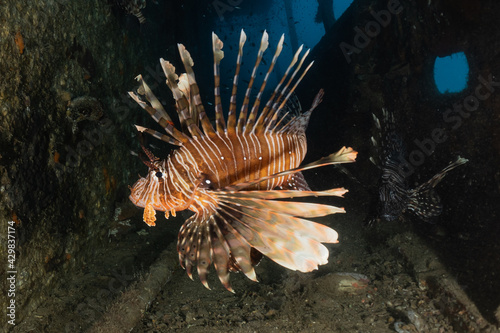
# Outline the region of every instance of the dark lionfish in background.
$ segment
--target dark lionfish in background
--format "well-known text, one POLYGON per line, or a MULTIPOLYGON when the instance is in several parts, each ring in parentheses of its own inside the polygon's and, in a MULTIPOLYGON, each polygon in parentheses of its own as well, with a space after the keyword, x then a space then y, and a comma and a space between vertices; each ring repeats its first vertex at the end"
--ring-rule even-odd
POLYGON ((382 122, 373 113, 373 116, 377 133, 371 139, 374 146, 377 152, 377 156, 370 159, 375 165, 381 169, 382 173, 379 185, 379 194, 378 217, 390 221, 394 220, 400 217, 404 212, 408 211, 425 221, 430 221, 431 218, 439 216, 443 208, 439 196, 435 190, 435 186, 443 179, 448 172, 468 161, 467 159, 460 157, 446 167, 426 182, 411 190, 408 184, 409 169, 406 160, 407 153, 402 136, 397 132, 394 115, 386 109, 382 109, 382 122))
POLYGON ((116 0, 117 5, 128 13, 133 15, 137 17, 140 23, 142 24, 146 22, 146 18, 145 18, 140 10, 146 7, 146 0, 116 0))
POLYGON ((338 233, 327 226, 308 220, 310 218, 345 212, 343 208, 322 204, 276 200, 316 196, 342 196, 347 190, 340 188, 317 191, 310 191, 301 171, 330 164, 354 162, 357 153, 353 149, 344 147, 338 152, 301 167, 307 148, 305 132, 311 114, 322 98, 322 90, 316 97, 310 109, 302 114, 295 113, 300 109, 295 98, 289 103, 294 90, 312 64, 306 66, 304 62, 309 50, 302 55, 302 45, 296 52, 282 78, 265 104, 261 97, 284 44, 284 36, 279 40, 274 55, 255 97, 251 103, 252 90, 264 52, 269 47, 268 34, 264 32, 250 80, 244 91, 243 103, 237 113, 237 92, 246 34, 242 30, 229 107, 225 117, 221 100, 219 64, 224 56, 222 41, 213 33, 212 40, 214 67, 214 102, 215 126, 210 122, 201 99, 193 68, 194 62, 189 53, 182 44, 177 45, 186 74, 177 75, 174 66, 168 61, 160 60, 176 105, 177 119, 172 119, 139 74, 137 78, 141 86, 136 93, 130 92, 131 97, 163 128, 164 133, 138 126, 138 130, 178 147, 162 160, 143 147, 147 156, 143 161, 149 168, 147 175, 139 179, 131 189, 130 199, 136 206, 144 208, 143 220, 150 226, 155 225, 157 211, 165 212, 166 218, 183 210, 190 210, 194 214, 186 220, 178 234, 178 251, 180 263, 190 278, 195 268, 202 283, 208 288, 207 275, 212 263, 222 284, 230 291, 229 272, 242 272, 251 280, 257 281, 254 267, 264 255, 288 269, 308 272, 327 262, 330 251, 321 243, 337 243, 338 233))

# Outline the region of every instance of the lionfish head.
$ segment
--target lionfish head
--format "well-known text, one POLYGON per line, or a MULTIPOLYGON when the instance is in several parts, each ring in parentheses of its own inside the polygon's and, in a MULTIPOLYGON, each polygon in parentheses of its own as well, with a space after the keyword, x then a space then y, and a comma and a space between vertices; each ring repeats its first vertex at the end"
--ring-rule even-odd
POLYGON ((148 174, 144 177, 140 177, 130 189, 131 191, 129 198, 136 206, 144 208, 144 219, 147 224, 151 226, 155 226, 155 211, 158 210, 165 211, 168 219, 168 211, 174 211, 174 205, 165 194, 165 183, 168 178, 168 173, 165 167, 165 161, 163 161, 154 156, 150 151, 143 147, 145 153, 148 158, 141 157, 142 161, 149 167, 148 174))

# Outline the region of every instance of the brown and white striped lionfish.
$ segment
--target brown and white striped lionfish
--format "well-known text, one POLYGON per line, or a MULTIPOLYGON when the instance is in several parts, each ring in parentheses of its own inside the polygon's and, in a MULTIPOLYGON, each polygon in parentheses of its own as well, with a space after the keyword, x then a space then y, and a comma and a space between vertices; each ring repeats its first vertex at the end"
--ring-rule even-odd
POLYGON ((220 280, 229 291, 233 291, 229 283, 229 272, 243 272, 249 279, 257 281, 254 267, 264 255, 286 268, 307 273, 327 263, 329 251, 322 243, 338 243, 337 231, 307 219, 346 211, 342 208, 321 204, 273 200, 278 199, 317 196, 342 196, 347 190, 338 188, 321 191, 310 191, 300 171, 331 164, 354 162, 357 154, 353 149, 343 147, 340 151, 299 168, 307 149, 305 130, 312 111, 321 102, 322 90, 316 97, 310 109, 301 115, 291 117, 283 112, 291 95, 311 65, 307 66, 296 80, 309 51, 299 58, 303 46, 296 52, 284 75, 262 110, 258 112, 265 86, 283 46, 284 35, 280 40, 261 86, 251 108, 249 101, 258 68, 268 44, 268 34, 264 32, 254 67, 239 114, 236 115, 236 100, 240 68, 246 36, 242 29, 227 119, 227 124, 221 106, 219 64, 223 56, 223 42, 212 33, 214 64, 215 94, 215 129, 211 123, 203 106, 193 70, 193 59, 182 44, 177 45, 186 73, 178 76, 171 62, 159 60, 167 78, 166 82, 174 97, 181 130, 175 127, 174 123, 140 75, 136 78, 140 82, 139 95, 130 91, 130 96, 162 126, 167 135, 136 125, 137 130, 179 147, 164 160, 160 160, 144 147, 148 159, 143 160, 149 168, 147 176, 138 180, 131 189, 130 199, 136 206, 144 207, 144 222, 154 227, 156 210, 165 212, 165 216, 187 209, 194 213, 182 226, 178 235, 178 250, 180 263, 191 279, 194 265, 202 283, 208 288, 207 277, 209 266, 213 263, 220 280), (147 102, 141 99, 140 94, 144 95, 147 102))
MULTIPOLYGON (((405 212, 410 212, 422 220, 428 222, 442 213, 443 207, 439 196, 435 189, 436 185, 445 177, 447 173, 455 168, 468 162, 468 160, 459 156, 451 163, 427 181, 413 189, 410 189, 407 178, 413 171, 413 167, 406 161, 407 155, 406 148, 402 135, 397 130, 394 114, 383 107, 382 112, 382 121, 373 113, 376 133, 371 139, 373 145, 377 151, 376 158, 369 158, 382 172, 379 184, 379 190, 378 217, 388 221, 393 221, 402 217, 405 212)), ((371 220, 370 224, 376 220, 371 220)))

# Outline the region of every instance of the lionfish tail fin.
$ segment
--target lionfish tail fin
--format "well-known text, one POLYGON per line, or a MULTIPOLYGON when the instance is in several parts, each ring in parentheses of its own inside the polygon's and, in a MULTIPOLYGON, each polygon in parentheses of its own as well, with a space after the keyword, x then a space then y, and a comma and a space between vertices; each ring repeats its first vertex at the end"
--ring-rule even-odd
POLYGON ((443 208, 440 198, 434 187, 445 177, 448 172, 461 165, 465 164, 468 160, 459 156, 457 159, 427 181, 409 192, 408 209, 413 212, 419 217, 426 220, 439 216, 442 212, 443 208))

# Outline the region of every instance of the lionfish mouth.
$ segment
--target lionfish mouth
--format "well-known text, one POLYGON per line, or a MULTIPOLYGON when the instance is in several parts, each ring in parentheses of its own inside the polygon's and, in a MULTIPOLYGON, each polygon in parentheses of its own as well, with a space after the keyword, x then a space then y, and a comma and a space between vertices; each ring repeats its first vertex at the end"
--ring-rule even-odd
POLYGON ((252 106, 250 102, 252 89, 264 51, 269 47, 268 34, 264 31, 256 60, 239 114, 236 110, 238 82, 246 36, 242 29, 240 39, 229 109, 226 113, 221 104, 219 65, 224 56, 222 40, 212 33, 214 63, 215 101, 215 127, 211 122, 202 103, 193 69, 194 61, 183 45, 179 43, 178 48, 186 73, 178 76, 172 63, 161 59, 160 62, 167 78, 167 84, 174 97, 178 119, 175 123, 140 75, 137 78, 141 86, 140 95, 130 91, 130 95, 163 129, 166 134, 139 126, 135 128, 170 144, 181 147, 175 150, 163 161, 153 161, 152 153, 146 164, 161 163, 168 178, 159 179, 151 171, 147 179, 142 178, 134 185, 130 198, 133 203, 144 208, 144 221, 151 226, 155 223, 155 211, 189 209, 195 213, 184 223, 178 235, 178 250, 180 263, 191 279, 194 267, 203 285, 208 288, 207 277, 209 267, 213 265, 222 284, 230 291, 229 272, 243 272, 249 279, 257 281, 254 267, 264 255, 286 268, 303 272, 309 272, 328 262, 329 251, 322 243, 338 243, 337 231, 307 219, 346 211, 342 208, 323 204, 279 200, 317 196, 342 196, 348 191, 343 188, 334 188, 321 191, 311 191, 301 171, 328 165, 354 162, 357 154, 352 148, 343 147, 337 152, 301 167, 307 148, 305 132, 311 113, 321 102, 323 91, 319 92, 308 112, 288 112, 298 108, 288 105, 293 93, 312 63, 302 67, 309 51, 302 54, 302 45, 297 51, 264 107, 260 110, 262 94, 284 44, 284 35, 280 38, 273 57, 252 106), (209 182, 200 184, 200 179, 209 182))

